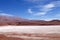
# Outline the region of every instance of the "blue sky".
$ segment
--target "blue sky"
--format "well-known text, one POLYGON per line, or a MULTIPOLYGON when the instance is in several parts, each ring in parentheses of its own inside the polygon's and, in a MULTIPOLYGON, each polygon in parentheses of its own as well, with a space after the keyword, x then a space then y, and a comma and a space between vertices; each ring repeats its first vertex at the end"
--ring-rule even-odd
POLYGON ((0 15, 9 16, 17 16, 28 19, 39 20, 49 20, 56 19, 60 19, 60 0, 0 0, 0 15))

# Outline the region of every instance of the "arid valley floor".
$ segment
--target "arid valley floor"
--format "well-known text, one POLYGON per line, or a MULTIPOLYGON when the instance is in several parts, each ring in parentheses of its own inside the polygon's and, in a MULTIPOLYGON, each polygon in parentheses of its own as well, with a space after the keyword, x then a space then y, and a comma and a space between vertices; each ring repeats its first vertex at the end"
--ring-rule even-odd
POLYGON ((0 40, 60 40, 60 26, 0 26, 0 40))

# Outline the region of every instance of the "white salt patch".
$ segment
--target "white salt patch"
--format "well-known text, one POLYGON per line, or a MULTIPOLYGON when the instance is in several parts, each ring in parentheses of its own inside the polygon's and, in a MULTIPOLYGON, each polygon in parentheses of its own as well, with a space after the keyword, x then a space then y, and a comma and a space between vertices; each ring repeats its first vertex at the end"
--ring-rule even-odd
POLYGON ((1 26, 0 29, 0 33, 3 32, 1 33, 10 32, 23 33, 60 33, 60 26, 1 26))

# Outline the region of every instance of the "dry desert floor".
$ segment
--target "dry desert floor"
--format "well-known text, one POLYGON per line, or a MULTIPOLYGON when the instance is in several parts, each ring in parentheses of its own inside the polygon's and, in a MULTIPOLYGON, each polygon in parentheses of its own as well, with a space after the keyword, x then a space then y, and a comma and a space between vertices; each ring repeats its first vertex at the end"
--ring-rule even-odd
POLYGON ((0 40, 60 40, 60 26, 58 25, 59 26, 56 25, 54 26, 0 26, 0 40))

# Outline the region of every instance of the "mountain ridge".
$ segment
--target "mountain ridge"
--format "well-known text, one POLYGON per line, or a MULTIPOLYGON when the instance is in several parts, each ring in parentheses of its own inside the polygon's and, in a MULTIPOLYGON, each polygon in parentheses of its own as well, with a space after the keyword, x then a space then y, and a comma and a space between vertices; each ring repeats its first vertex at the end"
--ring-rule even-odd
POLYGON ((44 20, 30 20, 19 17, 15 17, 5 16, 0 16, 0 25, 60 25, 60 20, 52 20, 48 21, 44 20))

